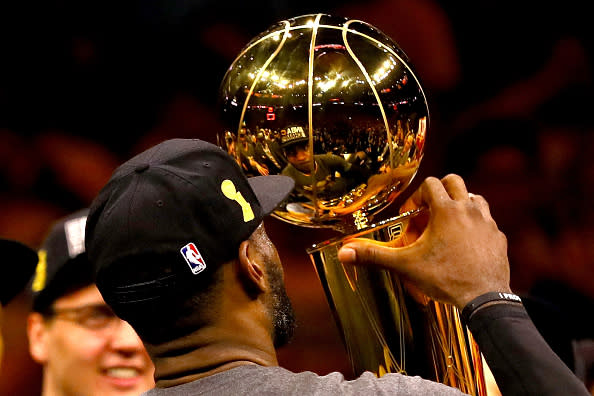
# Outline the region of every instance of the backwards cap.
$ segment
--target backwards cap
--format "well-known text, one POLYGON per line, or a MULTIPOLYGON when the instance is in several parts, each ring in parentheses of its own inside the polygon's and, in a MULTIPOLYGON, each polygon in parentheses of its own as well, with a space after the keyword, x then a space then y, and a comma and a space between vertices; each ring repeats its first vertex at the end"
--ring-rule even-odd
POLYGON ((171 139, 163 142, 141 153, 118 167, 92 204, 87 222, 86 235, 87 252, 97 274, 97 284, 105 300, 113 309, 135 303, 155 301, 172 292, 178 287, 200 277, 201 272, 237 257, 238 245, 250 236, 265 216, 272 212, 288 195, 294 186, 293 179, 282 176, 261 176, 247 179, 234 159, 219 147, 197 139, 171 139), (130 260, 137 268, 126 266, 126 257, 154 254, 174 254, 174 269, 164 266, 144 266, 137 260, 130 260))

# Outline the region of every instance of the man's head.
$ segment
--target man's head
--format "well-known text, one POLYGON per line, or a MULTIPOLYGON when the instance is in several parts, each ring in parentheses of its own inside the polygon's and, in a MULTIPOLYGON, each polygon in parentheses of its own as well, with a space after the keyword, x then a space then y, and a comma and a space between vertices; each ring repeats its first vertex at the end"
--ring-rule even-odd
POLYGON ((309 139, 303 127, 299 126, 291 126, 281 131, 281 146, 289 162, 299 171, 307 173, 312 171, 313 163, 310 151, 309 143, 309 139))
POLYGON ((92 270, 85 253, 84 231, 88 210, 84 209, 62 219, 54 224, 38 252, 39 260, 31 286, 33 297, 33 312, 29 315, 27 327, 31 357, 43 366, 42 394, 61 395, 91 394, 112 395, 135 395, 154 386, 153 366, 139 338, 129 325, 117 317, 105 303, 94 283, 92 270))
POLYGON ((296 169, 302 172, 307 173, 311 172, 313 168, 313 164, 308 142, 299 142, 287 146, 284 148, 284 152, 287 159, 289 163, 293 165, 296 169))
POLYGON ((175 139, 164 142, 138 155, 120 166, 92 204, 87 225, 87 251, 96 271, 98 287, 107 302, 119 316, 130 322, 147 344, 159 344, 181 337, 225 315, 224 300, 243 293, 255 299, 270 300, 270 305, 274 306, 272 286, 279 276, 282 288, 282 269, 276 251, 261 226, 263 218, 287 197, 295 184, 291 178, 280 176, 246 178, 233 158, 216 146, 200 140, 175 139), (234 281, 243 290, 227 289, 234 281), (263 279, 265 286, 260 285, 253 279, 263 279))
POLYGON ((245 127, 241 127, 238 133, 238 138, 239 136, 240 141, 244 142, 244 141, 248 140, 247 128, 245 127))
POLYGON ((2 325, 2 318, 3 314, 2 309, 8 303, 23 289, 33 273, 37 260, 37 255, 35 251, 21 243, 13 240, 5 239, 0 239, 0 253, 3 257, 2 262, 2 273, 0 276, 0 363, 2 362, 3 348, 3 341, 1 333, 2 325))

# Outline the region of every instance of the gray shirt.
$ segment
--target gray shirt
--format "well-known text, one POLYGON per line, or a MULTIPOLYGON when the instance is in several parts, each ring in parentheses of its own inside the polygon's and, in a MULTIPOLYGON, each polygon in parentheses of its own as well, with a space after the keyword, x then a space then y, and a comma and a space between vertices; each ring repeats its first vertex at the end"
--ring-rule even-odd
POLYGON ((293 373, 281 367, 266 367, 254 365, 241 366, 192 382, 168 388, 156 388, 146 392, 141 396, 208 395, 224 396, 229 395, 256 395, 260 396, 273 395, 293 395, 297 396, 310 395, 330 396, 335 395, 438 395, 464 395, 457 389, 417 377, 389 373, 377 379, 372 373, 366 372, 356 379, 349 381, 345 380, 342 374, 334 372, 324 376, 320 376, 312 372, 293 373))

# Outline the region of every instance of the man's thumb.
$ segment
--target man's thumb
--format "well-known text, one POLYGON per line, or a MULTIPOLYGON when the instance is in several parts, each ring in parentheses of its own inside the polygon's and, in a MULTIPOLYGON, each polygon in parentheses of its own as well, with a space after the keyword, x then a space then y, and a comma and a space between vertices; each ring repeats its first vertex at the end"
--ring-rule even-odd
POLYGON ((344 244, 338 251, 338 258, 343 264, 360 265, 369 265, 398 271, 400 266, 406 261, 407 254, 400 248, 389 247, 385 243, 372 240, 358 239, 353 239, 344 244))

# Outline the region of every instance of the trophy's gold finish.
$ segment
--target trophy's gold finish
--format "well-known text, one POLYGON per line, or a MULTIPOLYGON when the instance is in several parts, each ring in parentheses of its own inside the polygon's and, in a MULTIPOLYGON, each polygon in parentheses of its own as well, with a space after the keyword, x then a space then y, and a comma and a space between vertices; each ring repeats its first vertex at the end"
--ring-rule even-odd
POLYGON ((380 376, 387 372, 398 372, 431 378, 475 395, 485 394, 480 354, 470 335, 462 325, 455 307, 436 302, 402 282, 390 272, 342 265, 337 258, 338 250, 346 238, 365 237, 380 241, 403 241, 401 236, 414 212, 373 225, 374 217, 392 202, 412 181, 423 157, 429 121, 427 101, 419 79, 403 50, 390 38, 374 27, 362 21, 321 14, 312 14, 281 21, 250 41, 231 64, 221 84, 219 102, 225 128, 217 134, 218 144, 235 157, 247 176, 282 174, 292 177, 297 185, 289 198, 273 212, 274 217, 304 227, 328 227, 349 235, 321 243, 308 250, 342 334, 355 373, 369 370, 380 376))
POLYGON ((346 239, 355 237, 372 239, 383 242, 397 242, 406 246, 406 230, 409 220, 419 212, 412 212, 378 223, 349 236, 326 241, 311 247, 308 252, 317 272, 342 335, 355 373, 370 371, 380 376, 387 372, 396 372, 412 375, 417 375, 458 388, 469 395, 487 395, 481 356, 471 335, 461 323, 458 310, 453 306, 433 300, 415 289, 414 285, 404 283, 395 275, 388 271, 342 264, 337 258, 338 251, 346 239))
POLYGON ((279 143, 291 137, 292 131, 303 131, 301 143, 307 146, 307 170, 296 177, 297 187, 287 203, 274 212, 275 216, 293 224, 312 227, 330 227, 344 231, 353 231, 352 213, 360 211, 371 217, 385 207, 408 186, 417 171, 424 152, 424 142, 429 116, 426 98, 419 81, 406 55, 394 41, 372 26, 362 21, 317 14, 298 17, 278 23, 252 40, 235 59, 222 81, 220 97, 222 117, 227 129, 218 134, 219 144, 235 156, 248 175, 294 173, 284 170, 289 162, 279 143))

